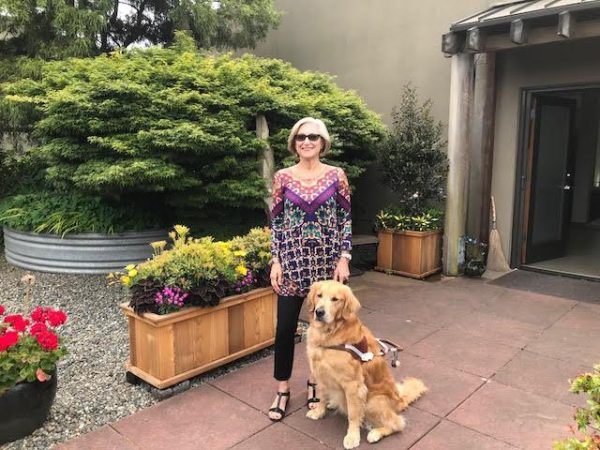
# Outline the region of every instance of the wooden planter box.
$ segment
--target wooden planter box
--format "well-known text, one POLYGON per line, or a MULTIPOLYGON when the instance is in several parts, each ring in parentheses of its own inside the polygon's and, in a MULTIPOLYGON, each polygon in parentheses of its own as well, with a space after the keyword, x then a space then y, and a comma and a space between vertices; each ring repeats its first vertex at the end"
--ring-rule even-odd
POLYGON ((402 231, 380 230, 378 236, 377 265, 375 269, 379 271, 401 275, 414 278, 421 279, 440 271, 442 267, 441 258, 442 231, 429 231, 425 232, 415 231, 402 231))
POLYGON ((129 333, 130 356, 126 366, 127 371, 159 389, 163 389, 273 344, 275 334, 276 312, 276 296, 271 287, 256 289, 248 293, 224 298, 216 307, 189 307, 177 312, 164 315, 149 313, 138 315, 125 303, 119 305, 128 319, 129 333))

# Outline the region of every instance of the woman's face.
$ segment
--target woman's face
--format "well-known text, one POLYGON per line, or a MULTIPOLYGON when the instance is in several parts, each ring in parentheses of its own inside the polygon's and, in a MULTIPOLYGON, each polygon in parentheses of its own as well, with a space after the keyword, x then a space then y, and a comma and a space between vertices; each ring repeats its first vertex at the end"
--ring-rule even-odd
POLYGON ((313 159, 318 159, 323 145, 323 141, 319 133, 319 129, 317 125, 312 123, 304 123, 299 129, 295 137, 295 148, 300 159, 312 160, 313 159))

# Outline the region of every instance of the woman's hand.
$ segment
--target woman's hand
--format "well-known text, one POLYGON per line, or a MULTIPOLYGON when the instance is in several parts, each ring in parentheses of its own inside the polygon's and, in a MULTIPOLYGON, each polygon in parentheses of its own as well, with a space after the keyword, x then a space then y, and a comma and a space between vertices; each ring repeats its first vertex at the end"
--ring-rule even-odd
POLYGON ((280 262, 274 262, 271 266, 270 273, 270 277, 271 285, 276 293, 280 295, 280 288, 282 281, 282 268, 280 262))
POLYGON ((338 263, 334 272, 334 280, 345 284, 347 282, 350 275, 349 264, 348 259, 344 257, 341 257, 338 262, 338 263))

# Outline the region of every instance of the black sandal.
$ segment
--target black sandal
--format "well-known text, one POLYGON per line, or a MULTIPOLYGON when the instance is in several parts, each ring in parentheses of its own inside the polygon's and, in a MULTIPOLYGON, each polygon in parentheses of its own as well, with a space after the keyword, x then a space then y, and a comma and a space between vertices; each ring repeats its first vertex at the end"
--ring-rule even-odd
POLYGON ((290 392, 288 391, 286 392, 277 392, 277 403, 275 407, 269 409, 270 414, 272 412, 280 414, 280 418, 273 418, 270 416, 268 416, 271 421, 276 422, 281 421, 285 417, 287 406, 289 402, 290 392), (283 409, 280 407, 281 401, 283 397, 288 397, 288 400, 285 405, 283 409))
POLYGON ((320 400, 317 396, 316 391, 317 383, 311 383, 311 382, 307 380, 307 388, 311 388, 311 397, 307 399, 307 405, 308 409, 314 409, 310 407, 311 404, 320 402, 320 400))

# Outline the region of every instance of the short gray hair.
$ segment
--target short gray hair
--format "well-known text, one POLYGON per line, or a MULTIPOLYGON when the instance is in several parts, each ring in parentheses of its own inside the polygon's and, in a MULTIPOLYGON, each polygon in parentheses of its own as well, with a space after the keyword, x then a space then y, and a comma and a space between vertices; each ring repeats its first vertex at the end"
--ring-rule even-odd
POLYGON ((319 134, 324 142, 324 145, 321 151, 321 156, 327 153, 331 147, 331 139, 326 126, 322 120, 311 117, 305 117, 296 122, 292 128, 289 135, 288 140, 288 149, 292 155, 296 155, 297 153, 295 147, 295 138, 301 126, 307 123, 310 123, 316 125, 319 131, 319 134))

